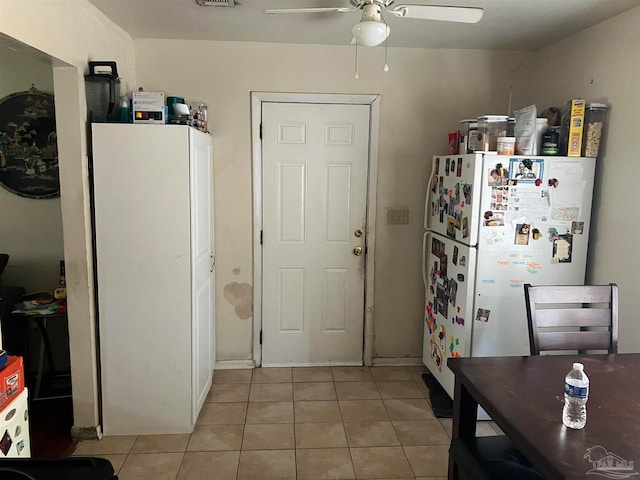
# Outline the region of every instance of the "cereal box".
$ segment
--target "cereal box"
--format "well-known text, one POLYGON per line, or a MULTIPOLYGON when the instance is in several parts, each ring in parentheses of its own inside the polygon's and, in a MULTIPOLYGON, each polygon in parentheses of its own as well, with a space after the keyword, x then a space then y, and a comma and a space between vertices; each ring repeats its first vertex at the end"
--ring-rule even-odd
POLYGON ((573 99, 571 100, 568 144, 567 155, 571 157, 580 157, 582 148, 583 127, 585 111, 585 99, 573 99))

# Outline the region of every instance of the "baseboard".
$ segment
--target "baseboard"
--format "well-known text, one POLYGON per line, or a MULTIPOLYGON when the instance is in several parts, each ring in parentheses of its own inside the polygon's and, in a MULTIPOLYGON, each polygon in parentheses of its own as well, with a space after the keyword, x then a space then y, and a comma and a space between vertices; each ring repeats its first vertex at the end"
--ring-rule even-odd
POLYGON ((215 362, 215 370, 221 370, 244 369, 251 369, 255 368, 255 362, 252 360, 220 360, 215 362))
POLYGON ((384 357, 373 357, 373 366, 422 366, 423 362, 421 357, 398 358, 384 357))
POLYGON ((71 434, 72 438, 80 440, 100 440, 102 437, 101 425, 99 425, 92 427, 86 427, 72 426, 71 430, 71 434))

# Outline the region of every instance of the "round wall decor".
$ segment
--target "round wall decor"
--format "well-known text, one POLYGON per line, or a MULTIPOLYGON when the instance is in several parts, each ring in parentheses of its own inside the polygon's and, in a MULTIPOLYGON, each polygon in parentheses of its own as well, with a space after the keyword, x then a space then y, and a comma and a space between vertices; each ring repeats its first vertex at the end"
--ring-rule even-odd
POLYGON ((60 192, 54 98, 52 94, 40 91, 33 86, 30 90, 10 94, 0 100, 0 184, 10 191, 24 197, 37 199, 57 197, 60 192))

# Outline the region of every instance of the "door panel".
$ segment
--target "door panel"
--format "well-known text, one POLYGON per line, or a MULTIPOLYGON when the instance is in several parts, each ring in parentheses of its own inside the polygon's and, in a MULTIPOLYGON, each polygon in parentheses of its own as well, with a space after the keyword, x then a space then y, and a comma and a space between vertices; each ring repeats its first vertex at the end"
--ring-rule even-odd
POLYGON ((369 144, 369 105, 263 103, 263 301, 262 308, 263 330, 262 365, 353 364, 362 364, 364 305, 364 255, 354 255, 354 247, 365 247, 365 237, 355 237, 355 230, 365 231, 369 144))

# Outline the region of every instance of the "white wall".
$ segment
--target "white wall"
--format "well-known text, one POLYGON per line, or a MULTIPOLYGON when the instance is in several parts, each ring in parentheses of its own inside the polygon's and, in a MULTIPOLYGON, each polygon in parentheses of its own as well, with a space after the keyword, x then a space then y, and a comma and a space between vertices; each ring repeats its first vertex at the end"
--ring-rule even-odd
POLYGON ((606 103, 610 105, 596 169, 595 193, 587 275, 587 282, 594 284, 618 283, 619 288, 620 325, 619 332, 619 351, 624 352, 640 352, 640 325, 638 314, 640 310, 640 251, 637 240, 640 236, 640 215, 637 202, 639 161, 638 156, 638 113, 640 109, 640 64, 637 51, 640 44, 640 7, 602 23, 540 51, 523 72, 532 81, 525 86, 530 95, 523 104, 535 102, 541 108, 552 105, 560 105, 570 98, 585 98, 589 101, 606 103))
POLYGON ((30 46, 50 56, 54 66, 54 91, 57 105, 66 105, 56 109, 61 189, 61 201, 67 283, 73 398, 74 423, 77 428, 95 432, 98 421, 98 392, 96 362, 94 301, 89 207, 86 168, 87 143, 86 132, 86 107, 83 76, 86 72, 88 60, 115 60, 125 81, 134 82, 134 52, 132 39, 85 0, 0 0, 0 33, 13 40, 30 46))
POLYGON ((507 113, 509 86, 517 77, 511 73, 529 55, 525 53, 410 49, 389 49, 389 72, 383 72, 384 48, 359 49, 359 80, 354 79, 354 47, 161 40, 136 40, 137 80, 145 89, 183 97, 188 101, 204 101, 209 104, 210 124, 214 141, 215 170, 217 305, 216 311, 218 360, 243 360, 252 358, 252 319, 238 317, 230 290, 240 290, 239 285, 252 286, 252 206, 250 107, 250 91, 381 94, 378 182, 376 266, 375 270, 374 357, 421 358, 424 298, 421 270, 421 249, 427 169, 433 154, 447 152, 447 132, 457 129, 459 120, 485 113, 507 113), (410 225, 386 225, 386 209, 401 206, 410 210, 410 225))
MULTIPOLYGON (((60 198, 42 199, 32 199, 21 197, 0 186, 0 252, 10 254, 9 263, 3 275, 3 284, 24 287, 27 292, 50 291, 58 285, 59 273, 59 261, 64 258, 60 198)), ((13 50, 0 46, 0 99, 12 93, 29 90, 33 83, 40 91, 53 93, 53 73, 51 60, 37 57, 29 54, 24 50, 13 50)))

